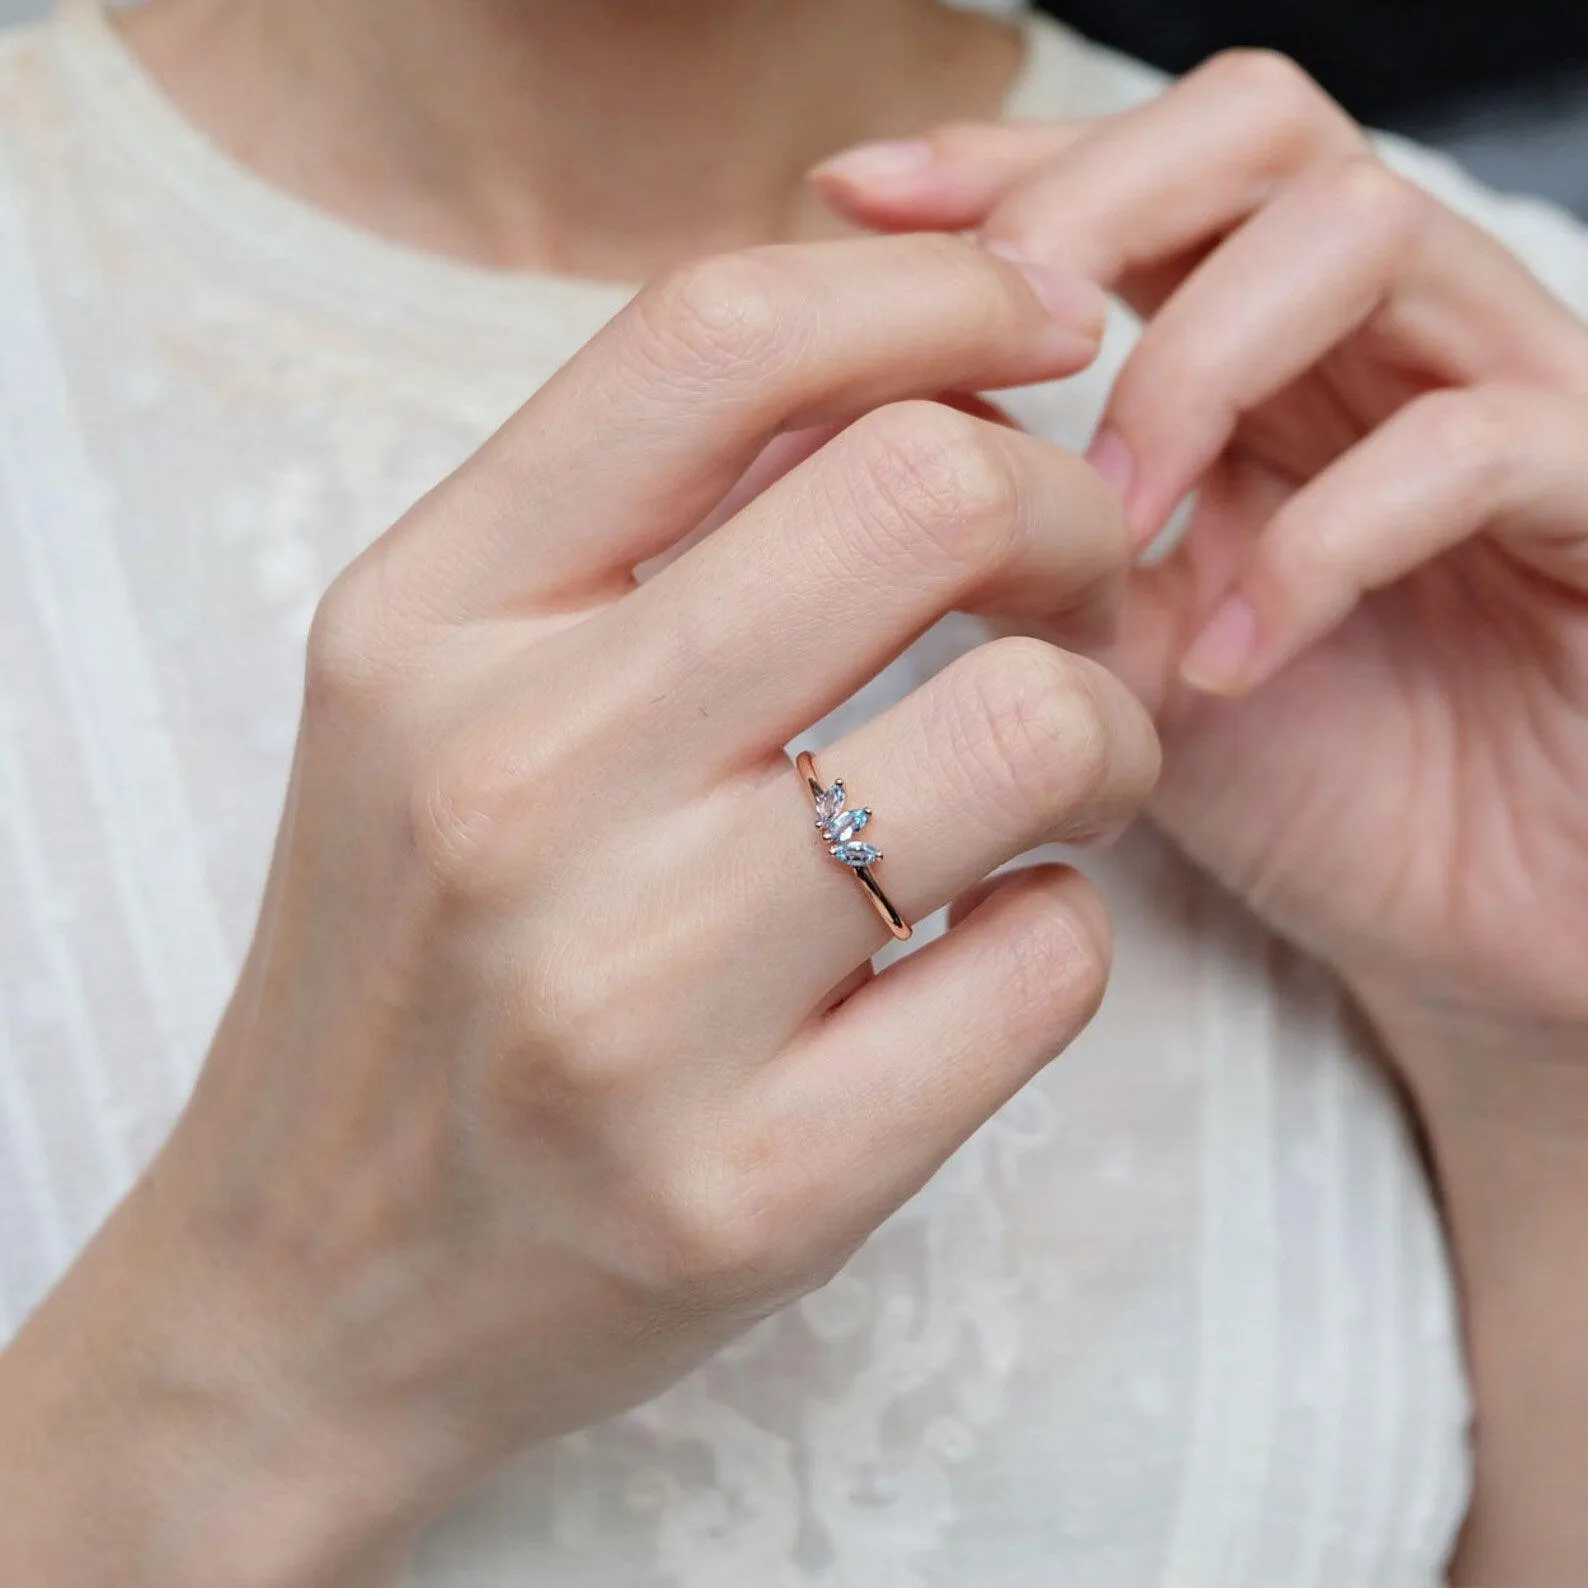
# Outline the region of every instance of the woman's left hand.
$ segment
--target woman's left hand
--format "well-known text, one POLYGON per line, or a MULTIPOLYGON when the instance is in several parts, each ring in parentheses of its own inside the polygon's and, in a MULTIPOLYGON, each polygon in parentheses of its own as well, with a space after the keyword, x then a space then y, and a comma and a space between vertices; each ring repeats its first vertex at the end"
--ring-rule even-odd
POLYGON ((1356 125, 1293 64, 1262 52, 1222 55, 1141 108, 1090 122, 952 126, 912 149, 840 158, 816 173, 830 200, 879 229, 976 228, 997 249, 1077 269, 1118 293, 1145 318, 1144 334, 1121 371, 1089 457, 1122 493, 1139 545, 1148 544, 1191 489, 1198 503, 1177 551, 1134 576, 1115 639, 1102 653, 1155 708, 1166 765, 1151 813, 1185 849, 1288 936, 1335 967, 1383 1029, 1416 1029, 1419 1023, 1567 1033, 1564 1049, 1588 1062, 1588 478, 1588 328, 1493 238, 1388 169, 1356 125))

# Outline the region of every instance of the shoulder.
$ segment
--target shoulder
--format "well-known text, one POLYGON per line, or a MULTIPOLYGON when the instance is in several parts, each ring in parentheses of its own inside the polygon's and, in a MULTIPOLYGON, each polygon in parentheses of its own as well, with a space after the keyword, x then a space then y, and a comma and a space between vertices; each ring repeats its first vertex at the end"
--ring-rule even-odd
POLYGON ((1541 281, 1580 315, 1588 315, 1588 227, 1570 212, 1546 200, 1524 194, 1501 192, 1478 181, 1447 155, 1396 135, 1376 132, 1375 141, 1385 163, 1432 196, 1499 239, 1532 270, 1541 281))
POLYGON ((56 45, 57 22, 55 18, 29 26, 0 30, 0 314, 13 309, 20 288, 16 270, 21 259, 35 250, 44 212, 52 206, 70 202, 72 151, 77 141, 76 116, 56 45))
POLYGON ((1026 21, 1027 54, 1024 72, 1008 103, 1007 112, 1011 117, 1049 119, 1102 116, 1128 109, 1156 96, 1173 80, 1168 75, 1140 61, 1099 44, 1046 14, 1033 13, 1026 21))
MULTIPOLYGON (((1389 132, 1371 133, 1380 155, 1393 170, 1503 241, 1552 290, 1579 313, 1588 314, 1588 227, 1568 212, 1540 198, 1498 191, 1474 179, 1455 161, 1435 150, 1389 132)), ((1061 119, 1107 115, 1132 108, 1157 96, 1174 81, 1169 75, 1088 39, 1050 17, 1033 14, 1028 23, 1027 69, 1008 106, 1010 116, 1061 119)))
POLYGON ((39 272, 37 228, 38 195, 48 190, 38 155, 37 125, 29 101, 41 73, 37 34, 31 32, 0 35, 0 344, 15 349, 15 332, 19 321, 36 315, 39 301, 39 272))
POLYGON ((0 28, 0 154, 14 162, 32 160, 40 138, 60 129, 68 110, 56 40, 62 23, 57 16, 30 25, 0 28))
POLYGON ((72 151, 78 134, 72 104, 56 51, 53 21, 0 32, 0 351, 0 500, 0 550, 4 550, 19 517, 35 510, 74 399, 67 385, 61 335, 63 311, 74 305, 79 284, 72 253, 61 246, 62 218, 80 208, 72 151))
MULTIPOLYGON (((74 74, 70 47, 78 0, 68 0, 54 15, 32 26, 0 30, 0 345, 12 354, 0 363, 0 418, 13 425, 16 415, 3 406, 21 381, 36 374, 36 367, 23 370, 18 348, 36 354, 55 345, 62 328, 78 319, 92 283, 85 269, 86 241, 101 232, 107 211, 120 195, 118 186, 88 179, 97 158, 112 154, 85 110, 83 90, 74 74)), ((95 281, 91 291, 104 295, 95 281)))
POLYGON ((55 23, 53 18, 20 25, 11 24, 0 27, 0 86, 7 90, 7 104, 10 90, 40 70, 55 23))

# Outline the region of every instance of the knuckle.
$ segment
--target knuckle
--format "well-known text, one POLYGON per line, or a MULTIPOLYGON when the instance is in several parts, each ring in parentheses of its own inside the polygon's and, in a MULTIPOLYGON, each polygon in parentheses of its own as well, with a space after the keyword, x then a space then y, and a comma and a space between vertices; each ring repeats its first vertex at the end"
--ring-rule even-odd
POLYGON ((387 705, 400 687, 403 676, 394 615, 385 599, 377 563, 368 551, 334 579, 317 605, 310 624, 305 653, 305 701, 311 714, 326 710, 340 712, 349 707, 376 708, 387 705))
POLYGON ((1325 99, 1323 91, 1313 78, 1291 57, 1277 50, 1260 47, 1241 46, 1223 50, 1213 55, 1201 70, 1210 78, 1216 79, 1222 89, 1283 114, 1306 110, 1325 99))
POLYGON ((892 564, 902 557, 937 570, 945 563, 969 573, 987 572, 1011 551, 1019 532, 1023 493, 1014 461, 991 427, 942 404, 924 400, 887 405, 851 426, 857 463, 853 495, 863 525, 879 538, 879 554, 892 564))
POLYGON ((655 1197, 656 1223, 651 1241, 652 1283, 669 1292, 708 1296, 715 1302, 778 1299, 800 1288, 799 1231, 793 1200, 777 1172, 757 1163, 747 1163, 717 1142, 668 1175, 655 1197))
POLYGON ((1110 764, 1106 715, 1088 665, 1041 640, 1014 635, 984 644, 961 671, 960 688, 952 694, 953 738, 962 753, 954 760, 967 766, 982 788, 1005 789, 1022 814, 1048 807, 1061 786, 1069 799, 1083 802, 1108 779, 1110 764))
POLYGON ((1287 501, 1273 516, 1251 576, 1262 583, 1270 599, 1289 597, 1292 592, 1312 592, 1335 587, 1345 561, 1344 547, 1348 542, 1352 525, 1342 523, 1336 515, 1322 515, 1308 510, 1304 502, 1298 509, 1287 501))
POLYGON ((1089 908, 1078 908, 1075 895, 1080 888, 1092 892, 1090 883, 1073 873, 1062 887, 1034 888, 1029 913, 1018 932, 1008 934, 1003 949, 1006 959, 1004 982, 1011 1005, 1047 1030, 1056 1022, 1069 1026, 1084 1025, 1095 1014, 1104 996, 1113 964, 1112 935, 1100 901, 1089 908))
POLYGON ((624 996, 610 965, 598 954, 567 955, 578 968, 563 977, 542 977, 534 989, 535 1010, 530 1025, 537 1035, 535 1046, 547 1093, 573 1107, 607 1102, 645 1077, 658 1045, 656 1023, 637 1000, 624 996))
POLYGON ((479 1089, 484 1115, 498 1138, 532 1152, 543 1151, 548 1141, 596 1139, 618 1105, 621 1085, 628 1081, 630 1072, 597 1062, 593 1056, 605 1050, 566 1040, 564 1034, 537 1022, 523 1028, 481 1067, 479 1089))
MULTIPOLYGON (((598 907, 571 917, 567 910, 516 948, 505 1012, 532 1052, 543 1055, 558 1095, 594 1102, 644 1090, 669 1076, 666 1055, 683 1043, 700 1018, 700 986, 721 966, 722 936, 693 918, 682 929, 637 931, 627 911, 613 915, 598 907)), ((672 885, 654 873, 634 879, 639 893, 654 897, 672 885)), ((524 892, 522 879, 513 890, 518 897, 524 892)))
POLYGON ((424 873, 448 891, 469 895, 493 893, 504 885, 508 863, 521 840, 521 816, 534 797, 525 775, 501 746, 478 743, 478 736, 461 736, 459 741, 442 747, 421 762, 413 777, 408 798, 407 829, 409 844, 424 873))
POLYGON ((1151 713, 1108 667, 1089 657, 1074 657, 1076 683, 1088 693, 1099 726, 1103 760, 1099 773, 1089 791, 1113 808, 1122 804, 1133 813, 1147 799, 1162 771, 1162 748, 1151 713))
POLYGON ((673 379, 716 380, 738 376, 759 376, 779 362, 794 340, 794 318, 787 274, 760 252, 745 251, 704 257, 677 267, 640 293, 635 308, 648 360, 673 379))
POLYGON ((1442 389, 1418 397, 1405 412, 1405 422, 1413 431, 1417 450, 1443 471, 1468 482, 1471 488, 1480 489, 1496 480, 1508 466, 1514 452, 1517 418, 1510 394, 1495 388, 1442 389))
POLYGON ((1343 225, 1397 238, 1405 237, 1415 230, 1424 214, 1427 202, 1421 190, 1373 156, 1359 156, 1344 161, 1328 178, 1333 204, 1343 225))
POLYGON ((1215 55, 1193 76, 1222 107, 1238 106, 1249 160, 1271 174, 1326 154, 1367 149, 1368 139, 1337 102, 1293 59, 1277 51, 1261 48, 1234 48, 1215 55))

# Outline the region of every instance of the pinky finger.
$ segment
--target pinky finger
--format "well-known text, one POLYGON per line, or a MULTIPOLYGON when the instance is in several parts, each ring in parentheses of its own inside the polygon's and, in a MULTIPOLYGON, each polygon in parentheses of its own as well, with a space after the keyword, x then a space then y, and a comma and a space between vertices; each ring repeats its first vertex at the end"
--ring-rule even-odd
POLYGON ((1255 687, 1345 619, 1368 592, 1386 587, 1479 533, 1492 533, 1518 561, 1575 590, 1588 592, 1588 399, 1548 391, 1498 386, 1439 390, 1413 400, 1289 499, 1257 538, 1247 565, 1189 646, 1180 673, 1192 687, 1219 694, 1241 694, 1255 687))
POLYGON ((1110 960, 1111 934, 1103 901, 1080 873, 1062 865, 1038 864, 1003 875, 951 930, 884 969, 834 1010, 811 1024, 768 1075, 779 1138, 798 1137, 809 1185, 842 1188, 843 1207, 818 1210, 828 1218, 869 1229, 909 1198, 974 1131, 1080 1033, 1100 1005, 1110 960))

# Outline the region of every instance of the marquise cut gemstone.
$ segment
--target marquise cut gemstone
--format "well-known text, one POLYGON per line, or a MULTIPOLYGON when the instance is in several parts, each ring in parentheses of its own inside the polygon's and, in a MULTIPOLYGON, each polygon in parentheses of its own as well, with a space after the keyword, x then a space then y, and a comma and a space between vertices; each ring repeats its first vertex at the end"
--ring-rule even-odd
POLYGON ((871 814, 869 807, 857 810, 840 810, 824 827, 825 836, 832 842, 842 843, 851 839, 866 826, 871 814))
POLYGON ((829 851, 842 862, 853 867, 868 866, 881 858, 881 852, 869 843, 857 841, 835 843, 829 851))
POLYGON ((832 820, 842 810, 845 797, 843 781, 839 779, 818 795, 815 802, 815 808, 818 824, 823 824, 832 820))

